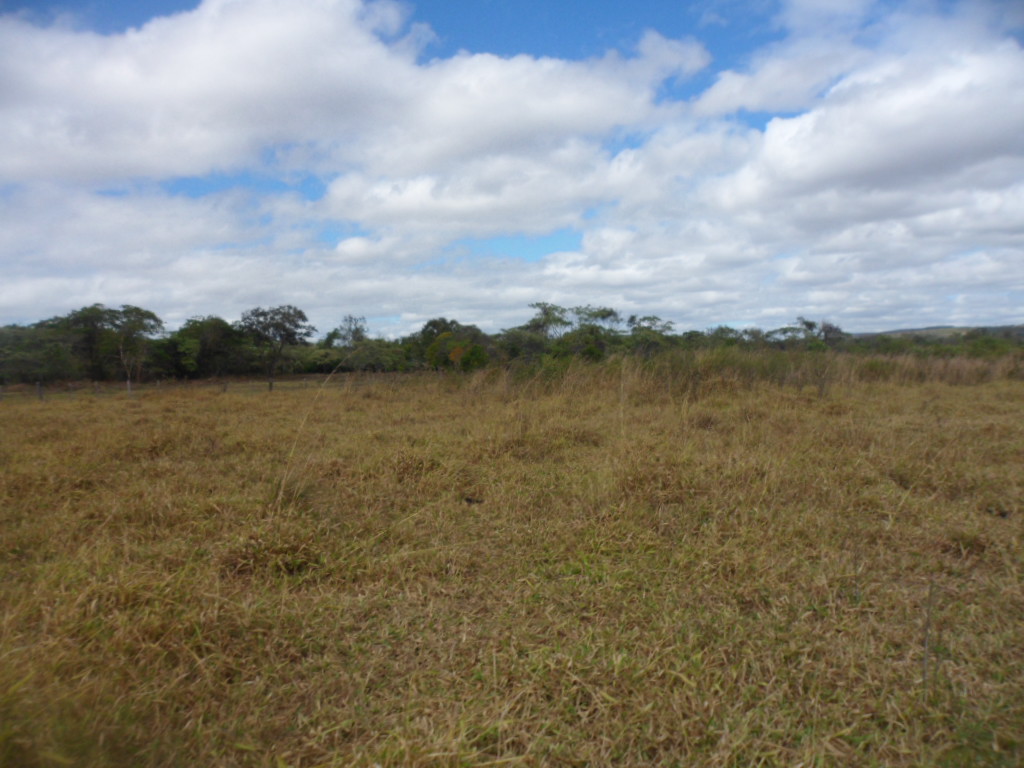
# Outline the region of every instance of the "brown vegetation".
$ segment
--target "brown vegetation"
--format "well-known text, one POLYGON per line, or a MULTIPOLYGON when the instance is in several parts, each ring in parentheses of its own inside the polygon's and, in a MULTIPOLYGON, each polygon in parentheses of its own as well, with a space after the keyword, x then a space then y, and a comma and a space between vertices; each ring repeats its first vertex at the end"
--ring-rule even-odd
POLYGON ((1024 385, 995 363, 944 361, 945 373, 909 359, 762 366, 700 358, 684 369, 627 360, 534 376, 489 369, 468 377, 427 375, 334 378, 321 388, 266 391, 170 389, 115 396, 7 397, 0 405, 0 764, 13 766, 680 765, 1017 765, 1024 759, 1024 548, 1024 385))

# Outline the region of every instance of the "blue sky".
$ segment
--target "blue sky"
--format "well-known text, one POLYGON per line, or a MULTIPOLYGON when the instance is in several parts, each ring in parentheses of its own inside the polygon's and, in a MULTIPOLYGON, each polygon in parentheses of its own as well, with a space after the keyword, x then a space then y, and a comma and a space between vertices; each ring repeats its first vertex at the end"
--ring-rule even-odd
MULTIPOLYGON (((511 56, 522 54, 574 59, 596 57, 611 49, 629 49, 646 29, 656 29, 669 38, 697 34, 723 66, 735 66, 747 52, 783 34, 773 18, 778 5, 767 0, 748 2, 721 0, 706 2, 672 2, 668 0, 635 0, 629 3, 602 2, 591 0, 561 0, 557 3, 541 0, 423 0, 409 4, 415 20, 430 24, 435 36, 426 54, 447 57, 461 50, 511 56)), ((201 3, 196 0, 66 0, 62 2, 2 0, 0 11, 8 13, 26 13, 40 23, 52 22, 62 16, 72 18, 75 25, 106 34, 118 34, 158 17, 193 10, 201 3)))
POLYGON ((993 0, 712 0, 708 2, 541 2, 537 0, 239 0, 0 2, 0 323, 31 322, 95 302, 145 305, 174 327, 193 315, 218 314, 232 320, 254 305, 296 303, 324 333, 347 314, 364 315, 382 335, 407 333, 440 314, 495 330, 524 322, 531 302, 605 305, 673 320, 680 329, 718 325, 780 327, 799 315, 831 320, 852 331, 926 325, 1024 323, 1024 100, 1023 5, 993 0))

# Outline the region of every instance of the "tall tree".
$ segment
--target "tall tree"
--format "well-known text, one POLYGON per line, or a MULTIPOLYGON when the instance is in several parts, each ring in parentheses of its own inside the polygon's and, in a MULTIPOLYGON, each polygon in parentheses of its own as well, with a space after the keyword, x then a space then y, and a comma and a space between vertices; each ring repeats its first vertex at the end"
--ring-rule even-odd
POLYGON ((653 315, 642 316, 630 315, 627 321, 630 331, 629 346, 633 351, 646 357, 651 355, 667 346, 671 343, 669 335, 673 328, 673 321, 663 321, 659 316, 653 315))
POLYGON ((307 317, 303 311, 289 304, 267 309, 259 307, 246 311, 242 316, 236 327, 248 335, 256 346, 268 378, 268 390, 272 391, 275 375, 288 347, 303 343, 316 332, 316 328, 309 323, 307 317))
POLYGON ((440 336, 445 333, 457 333, 463 330, 464 326, 456 320, 443 317, 439 317, 427 321, 419 332, 420 341, 427 347, 431 344, 440 336))
POLYGON ((70 380, 80 376, 80 367, 71 351, 71 342, 68 333, 43 324, 31 326, 11 325, 0 327, 0 383, 20 381, 27 382, 35 381, 70 380))
POLYGON ((191 317, 173 336, 177 349, 177 354, 180 366, 191 376, 222 376, 239 364, 242 354, 242 334, 227 321, 217 316, 191 317))
POLYGON ((403 344, 409 363, 413 366, 421 366, 429 363, 427 352, 438 337, 445 333, 459 334, 466 328, 456 320, 443 317, 438 317, 427 321, 419 331, 403 339, 403 344))
POLYGON ((133 377, 136 382, 141 378, 142 369, 146 359, 148 348, 153 336, 161 332, 164 324, 157 315, 150 311, 132 305, 123 305, 120 310, 111 311, 111 324, 116 340, 117 354, 126 378, 127 390, 131 391, 133 377))
POLYGON ((98 303, 72 312, 65 316, 44 321, 41 325, 57 330, 65 331, 70 336, 72 353, 82 362, 86 374, 93 380, 103 380, 113 373, 113 368, 110 364, 116 357, 117 346, 114 327, 117 310, 110 309, 98 303))
POLYGON ((666 321, 656 315, 639 316, 634 314, 629 316, 627 323, 632 333, 636 333, 642 331, 651 331, 662 334, 668 334, 672 332, 674 325, 673 321, 666 321))
POLYGON ((550 348, 551 343, 547 336, 541 333, 529 330, 523 327, 504 329, 496 338, 497 347, 501 350, 508 359, 530 362, 540 359, 550 348))
POLYGON ((825 321, 818 323, 801 316, 797 318, 796 330, 802 334, 801 341, 806 348, 820 350, 837 346, 845 339, 846 335, 838 325, 825 321))
MULTIPOLYGON (((426 351, 427 362, 435 368, 452 368, 464 371, 469 371, 486 366, 489 361, 489 356, 484 346, 470 338, 471 334, 457 335, 452 332, 444 332, 435 338, 426 351)), ((463 330, 475 329, 475 326, 468 326, 463 330)))
POLYGON ((590 325, 599 326, 610 330, 618 327, 622 322, 622 317, 617 310, 607 307, 596 307, 588 305, 571 308, 571 312, 575 317, 575 327, 580 328, 590 325))
POLYGON ((821 321, 819 328, 822 341, 829 347, 834 348, 838 346, 844 342, 848 335, 837 325, 827 321, 821 321))
POLYGON ((347 313, 343 319, 340 325, 328 333, 321 343, 323 347, 328 348, 339 347, 350 348, 361 342, 366 341, 369 337, 365 317, 361 316, 357 317, 347 313))
POLYGON ((558 335, 572 324, 568 317, 569 310, 563 307, 545 302, 536 302, 528 305, 537 312, 522 328, 528 331, 541 334, 549 339, 558 335))

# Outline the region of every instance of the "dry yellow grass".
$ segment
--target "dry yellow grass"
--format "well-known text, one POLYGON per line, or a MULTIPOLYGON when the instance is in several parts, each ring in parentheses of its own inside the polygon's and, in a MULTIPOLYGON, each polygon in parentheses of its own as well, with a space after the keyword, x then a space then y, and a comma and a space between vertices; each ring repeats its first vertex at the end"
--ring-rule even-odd
POLYGON ((0 406, 0 764, 7 766, 681 765, 1012 766, 1024 761, 1024 472, 1024 384, 1003 380, 975 385, 864 383, 852 375, 823 386, 761 386, 709 374, 685 383, 634 363, 614 364, 523 380, 492 370, 469 378, 421 376, 333 379, 323 388, 253 392, 182 389, 122 396, 5 400, 0 406))

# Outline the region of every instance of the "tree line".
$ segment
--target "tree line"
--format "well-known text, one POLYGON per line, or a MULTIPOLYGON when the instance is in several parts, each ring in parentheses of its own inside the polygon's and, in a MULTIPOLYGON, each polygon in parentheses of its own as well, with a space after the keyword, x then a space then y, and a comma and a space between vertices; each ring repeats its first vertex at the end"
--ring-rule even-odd
POLYGON ((1024 326, 975 330, 959 335, 938 336, 921 333, 850 335, 831 322, 798 318, 794 324, 767 331, 720 326, 701 331, 676 332, 673 323, 654 315, 623 315, 613 308, 587 305, 568 308, 545 302, 530 304, 534 314, 525 324, 492 334, 443 316, 429 320, 416 332, 397 340, 371 337, 365 318, 346 314, 337 326, 317 339, 318 332, 301 309, 291 305, 246 310, 235 323, 214 315, 191 318, 176 330, 167 332, 161 319, 152 311, 126 304, 117 309, 96 304, 29 325, 0 326, 0 383, 88 380, 126 382, 128 387, 145 379, 187 379, 263 375, 272 389, 275 377, 283 373, 325 373, 333 371, 401 371, 427 369, 468 371, 516 361, 527 364, 572 357, 597 362, 617 353, 650 357, 674 349, 692 350, 731 347, 819 352, 830 350, 895 354, 998 356, 1022 347, 1024 326))

